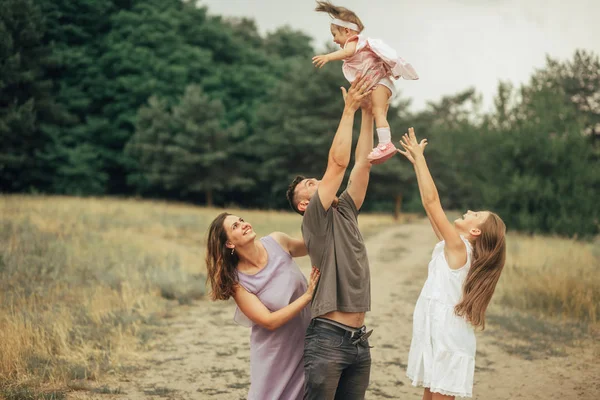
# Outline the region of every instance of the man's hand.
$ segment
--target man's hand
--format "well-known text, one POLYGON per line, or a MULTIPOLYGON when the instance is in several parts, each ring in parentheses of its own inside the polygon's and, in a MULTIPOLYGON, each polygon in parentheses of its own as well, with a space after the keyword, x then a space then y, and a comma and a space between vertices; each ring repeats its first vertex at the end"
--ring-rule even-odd
POLYGON ((330 61, 329 56, 330 55, 317 55, 312 58, 312 61, 315 66, 316 67, 321 68, 330 61))
POLYGON ((342 93, 344 99, 345 105, 345 109, 354 112, 358 109, 365 98, 370 95, 373 89, 369 86, 371 86, 372 77, 368 76, 362 77, 361 78, 360 73, 352 83, 350 88, 347 92, 344 87, 341 87, 342 93))
POLYGON ((371 96, 368 96, 362 101, 360 106, 363 113, 366 113, 372 115, 372 103, 371 96))

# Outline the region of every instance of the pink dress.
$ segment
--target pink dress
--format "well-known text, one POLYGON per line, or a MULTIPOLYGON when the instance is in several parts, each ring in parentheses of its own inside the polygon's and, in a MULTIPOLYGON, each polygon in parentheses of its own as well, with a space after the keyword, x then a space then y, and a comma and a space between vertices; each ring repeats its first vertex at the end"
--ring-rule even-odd
POLYGON ((368 73, 376 74, 383 77, 374 84, 381 84, 389 88, 392 92, 392 98, 396 92, 391 78, 398 79, 401 77, 408 80, 415 80, 419 79, 417 74, 412 65, 397 55, 394 49, 387 45, 382 40, 368 38, 362 35, 356 35, 349 38, 344 46, 344 49, 350 41, 357 41, 356 51, 353 55, 345 59, 342 68, 344 75, 351 84, 359 73, 363 74, 368 73))

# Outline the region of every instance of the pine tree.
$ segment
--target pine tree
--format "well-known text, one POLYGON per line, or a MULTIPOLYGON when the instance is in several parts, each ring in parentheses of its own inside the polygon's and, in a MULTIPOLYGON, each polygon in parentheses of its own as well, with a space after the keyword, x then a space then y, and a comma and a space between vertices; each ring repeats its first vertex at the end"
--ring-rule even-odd
POLYGON ((150 185, 166 191, 175 192, 180 196, 197 200, 198 194, 204 194, 207 206, 213 206, 215 192, 227 189, 236 189, 253 185, 252 180, 245 176, 246 172, 239 167, 239 163, 233 154, 235 138, 240 136, 243 126, 238 124, 232 127, 225 127, 223 123, 225 112, 223 105, 217 100, 211 100, 198 85, 189 85, 179 103, 169 111, 164 103, 153 97, 148 106, 140 109, 136 131, 127 147, 128 153, 138 161, 141 175, 146 178, 150 185))
POLYGON ((38 156, 50 143, 50 139, 39 127, 60 117, 62 111, 53 100, 50 94, 52 82, 44 78, 44 71, 51 61, 49 48, 43 43, 44 25, 41 11, 32 0, 5 0, 0 7, 0 140, 2 144, 0 152, 0 190, 5 191, 43 190, 45 176, 48 172, 47 167, 38 156))

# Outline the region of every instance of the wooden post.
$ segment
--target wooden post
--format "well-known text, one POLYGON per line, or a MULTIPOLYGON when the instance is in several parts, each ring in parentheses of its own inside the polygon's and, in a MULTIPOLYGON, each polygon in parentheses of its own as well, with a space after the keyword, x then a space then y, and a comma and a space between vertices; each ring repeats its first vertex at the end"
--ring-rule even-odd
POLYGON ((397 194, 395 200, 394 219, 395 220, 397 221, 399 219, 402 202, 402 194, 397 194))
POLYGON ((213 207, 213 193, 212 189, 208 189, 206 192, 206 203, 207 207, 213 207))

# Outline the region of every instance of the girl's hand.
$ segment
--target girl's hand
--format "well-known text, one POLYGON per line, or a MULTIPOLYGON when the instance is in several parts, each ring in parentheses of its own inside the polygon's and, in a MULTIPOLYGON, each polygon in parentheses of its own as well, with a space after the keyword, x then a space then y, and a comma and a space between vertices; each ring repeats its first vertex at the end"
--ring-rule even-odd
POLYGON ((320 276, 320 270, 313 266, 312 269, 311 273, 307 290, 305 294, 311 299, 312 299, 316 286, 320 276))
POLYGON ((318 55, 312 58, 312 62, 315 66, 316 67, 321 68, 330 61, 328 55, 318 55))
POLYGON ((401 146, 406 150, 403 151, 399 149, 397 151, 405 156, 410 162, 414 164, 417 157, 423 155, 424 150, 428 143, 427 139, 423 139, 418 143, 414 132, 414 128, 410 127, 408 135, 406 132, 400 142, 401 146))

